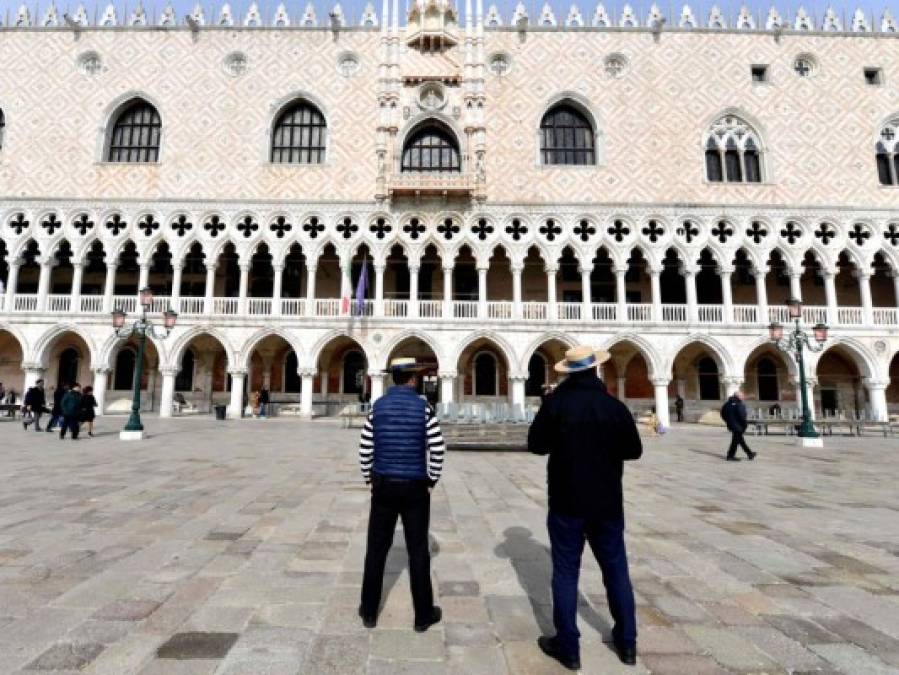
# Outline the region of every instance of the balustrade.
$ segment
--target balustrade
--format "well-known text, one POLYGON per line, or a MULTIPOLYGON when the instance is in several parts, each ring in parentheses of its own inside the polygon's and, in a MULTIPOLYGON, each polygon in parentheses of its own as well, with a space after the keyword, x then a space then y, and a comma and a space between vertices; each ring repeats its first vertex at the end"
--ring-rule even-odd
POLYGON ((828 324, 827 311, 827 307, 821 306, 803 306, 802 313, 803 321, 811 326, 819 323, 828 324))
POLYGON ((557 303, 557 319, 564 321, 574 321, 581 320, 582 314, 582 303, 559 302, 561 303, 557 303))
POLYGON ((183 316, 189 316, 202 315, 204 312, 204 297, 181 297, 179 301, 179 314, 183 316))
POLYGON ((71 307, 71 295, 52 294, 47 296, 47 311, 52 312, 69 312, 71 307))
POLYGON ((38 294, 17 294, 13 296, 14 298, 14 310, 22 312, 32 311, 36 311, 38 303, 38 294))
POLYGON ((592 308, 592 318, 594 321, 613 322, 617 321, 617 305, 614 303, 593 303, 592 308))
POLYGON ((683 304, 662 304, 662 320, 667 323, 684 323, 687 321, 688 311, 688 306, 683 304))
POLYGON ((305 316, 306 300, 302 298, 286 298, 281 300, 281 314, 284 316, 305 316))
POLYGON ((247 311, 249 315, 257 316, 260 315, 267 316, 272 314, 272 299, 266 298, 247 298, 247 311))
POLYGON ((103 313, 103 305, 104 297, 101 295, 83 295, 80 299, 80 311, 83 313, 103 313))
POLYGON ((220 315, 234 315, 238 314, 239 304, 239 299, 231 297, 228 298, 218 297, 213 300, 213 313, 220 315))
POLYGON ((419 302, 419 316, 422 318, 429 319, 442 318, 443 314, 443 302, 439 300, 423 300, 419 302))
POLYGON ((651 319, 652 309, 652 305, 648 303, 641 303, 637 304, 628 304, 627 307, 628 321, 635 322, 649 322, 651 319))
POLYGON ((409 314, 409 300, 388 299, 383 300, 384 316, 394 318, 406 318, 409 314))
POLYGON ((504 301, 492 301, 487 303, 488 318, 502 320, 507 320, 512 318, 513 304, 512 302, 504 301))
POLYGON ((341 300, 337 298, 332 298, 328 299, 316 299, 314 303, 315 316, 322 317, 336 317, 340 316, 340 310, 341 300))
POLYGON ((700 323, 723 323, 723 305, 705 304, 701 304, 697 305, 698 315, 698 319, 700 323))
POLYGON ((769 322, 784 324, 790 323, 789 312, 788 308, 781 306, 776 306, 772 307, 770 305, 768 309, 769 315, 769 322))
POLYGON ((137 299, 135 295, 128 295, 124 296, 114 296, 112 305, 114 310, 121 310, 128 314, 136 313, 137 303, 137 299))
POLYGON ((547 318, 547 303, 541 302, 524 302, 522 305, 522 315, 524 320, 541 320, 545 321, 547 318))
POLYGON ((759 308, 754 305, 733 305, 734 317, 734 322, 744 324, 753 324, 758 322, 759 308))
POLYGON ((837 313, 837 320, 840 325, 861 325, 863 322, 863 312, 861 307, 839 307, 837 313))
POLYGON ((478 301, 453 301, 453 312, 454 318, 478 318, 478 301))
POLYGON ((873 320, 875 325, 895 326, 899 325, 899 311, 895 308, 873 308, 873 320))

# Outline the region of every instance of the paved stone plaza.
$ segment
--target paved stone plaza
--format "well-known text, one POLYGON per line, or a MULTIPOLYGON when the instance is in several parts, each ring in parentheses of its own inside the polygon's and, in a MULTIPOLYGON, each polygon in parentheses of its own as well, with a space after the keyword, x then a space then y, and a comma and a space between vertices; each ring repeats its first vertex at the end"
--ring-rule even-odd
MULTIPOLYGON (((117 439, 120 418, 102 418, 97 438, 63 442, 4 422, 0 468, 0 671, 183 674, 208 673, 549 674, 559 672, 536 648, 535 637, 551 628, 543 459, 520 453, 449 453, 443 481, 433 495, 433 576, 445 621, 424 635, 414 634, 401 534, 390 559, 385 604, 377 630, 365 631, 356 615, 362 567, 368 496, 358 477, 355 432, 327 422, 304 423, 285 419, 218 423, 209 419, 147 420, 152 439, 127 445, 117 439)), ((661 439, 647 439, 645 457, 627 472, 629 547, 638 605, 641 657, 637 668, 624 668, 603 641, 610 629, 598 567, 588 560, 581 581, 584 673, 899 673, 899 439, 828 439, 825 450, 799 450, 782 437, 752 442, 761 455, 755 463, 722 462, 722 431, 682 426, 661 439)))

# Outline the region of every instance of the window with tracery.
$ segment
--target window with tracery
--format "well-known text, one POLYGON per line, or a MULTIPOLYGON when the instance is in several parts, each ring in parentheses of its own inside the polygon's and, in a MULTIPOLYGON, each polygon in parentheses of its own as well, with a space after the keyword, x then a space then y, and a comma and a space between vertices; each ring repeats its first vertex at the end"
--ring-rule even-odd
POLYGON ((401 172, 461 172, 461 167, 459 147, 453 134, 447 129, 435 124, 429 124, 414 132, 406 141, 404 145, 401 164, 401 172))
POLYGON ((746 122, 735 116, 727 115, 719 119, 712 125, 705 142, 705 156, 706 174, 708 182, 749 183, 759 183, 762 179, 760 141, 758 135, 746 122))
POLYGON ((570 104, 564 103, 551 108, 544 116, 540 125, 541 163, 547 165, 592 165, 596 164, 594 133, 592 125, 581 111, 570 104))
POLYGON ((876 145, 876 162, 880 185, 894 186, 899 185, 899 117, 887 123, 881 130, 876 145))
POLYGON ((272 163, 316 164, 323 163, 325 158, 327 127, 324 116, 319 109, 305 101, 298 101, 286 108, 278 117, 275 122, 272 136, 271 159, 272 163))
POLYGON ((119 113, 109 138, 107 162, 156 163, 159 159, 161 132, 161 120, 156 108, 146 101, 138 99, 125 106, 119 113))

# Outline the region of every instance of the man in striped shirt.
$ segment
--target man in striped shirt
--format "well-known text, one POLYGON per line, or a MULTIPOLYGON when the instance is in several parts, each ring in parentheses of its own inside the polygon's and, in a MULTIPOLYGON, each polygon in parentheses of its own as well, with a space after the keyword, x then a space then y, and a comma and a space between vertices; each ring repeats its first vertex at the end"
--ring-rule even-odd
POLYGON ((359 613, 366 627, 375 627, 381 599, 385 566, 398 518, 402 519, 409 560, 409 572, 414 611, 414 629, 421 633, 441 620, 441 609, 433 605, 428 537, 431 490, 441 477, 445 447, 438 421, 433 410, 416 391, 419 373, 423 370, 412 357, 391 360, 389 371, 395 384, 375 402, 362 430, 359 453, 362 474, 372 493, 363 581, 359 613))

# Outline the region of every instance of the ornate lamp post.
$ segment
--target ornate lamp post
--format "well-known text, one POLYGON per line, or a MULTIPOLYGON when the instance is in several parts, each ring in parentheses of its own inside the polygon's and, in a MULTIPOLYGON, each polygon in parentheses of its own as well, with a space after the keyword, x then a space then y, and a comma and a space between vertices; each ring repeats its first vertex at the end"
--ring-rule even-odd
POLYGON ((156 339, 164 339, 169 335, 176 322, 177 314, 170 308, 163 313, 163 331, 157 331, 157 326, 153 324, 147 316, 147 312, 153 301, 153 294, 151 288, 145 287, 139 291, 139 300, 141 307, 141 316, 135 321, 131 327, 125 327, 126 312, 119 308, 112 312, 113 327, 117 337, 126 339, 134 334, 138 336, 138 350, 134 374, 132 408, 128 421, 120 434, 120 440, 139 440, 143 438, 143 427, 140 416, 141 386, 146 340, 148 333, 156 339))
POLYGON ((825 324, 819 323, 812 327, 814 342, 810 339, 810 335, 799 326, 802 315, 802 306, 801 301, 792 298, 786 302, 789 312, 789 318, 795 322, 795 327, 784 336, 784 327, 776 322, 769 324, 769 334, 772 341, 781 351, 794 355, 798 364, 802 415, 802 421, 798 434, 800 444, 806 447, 823 447, 823 441, 812 423, 805 378, 803 354, 804 348, 814 353, 822 350, 828 336, 828 328, 825 324))

